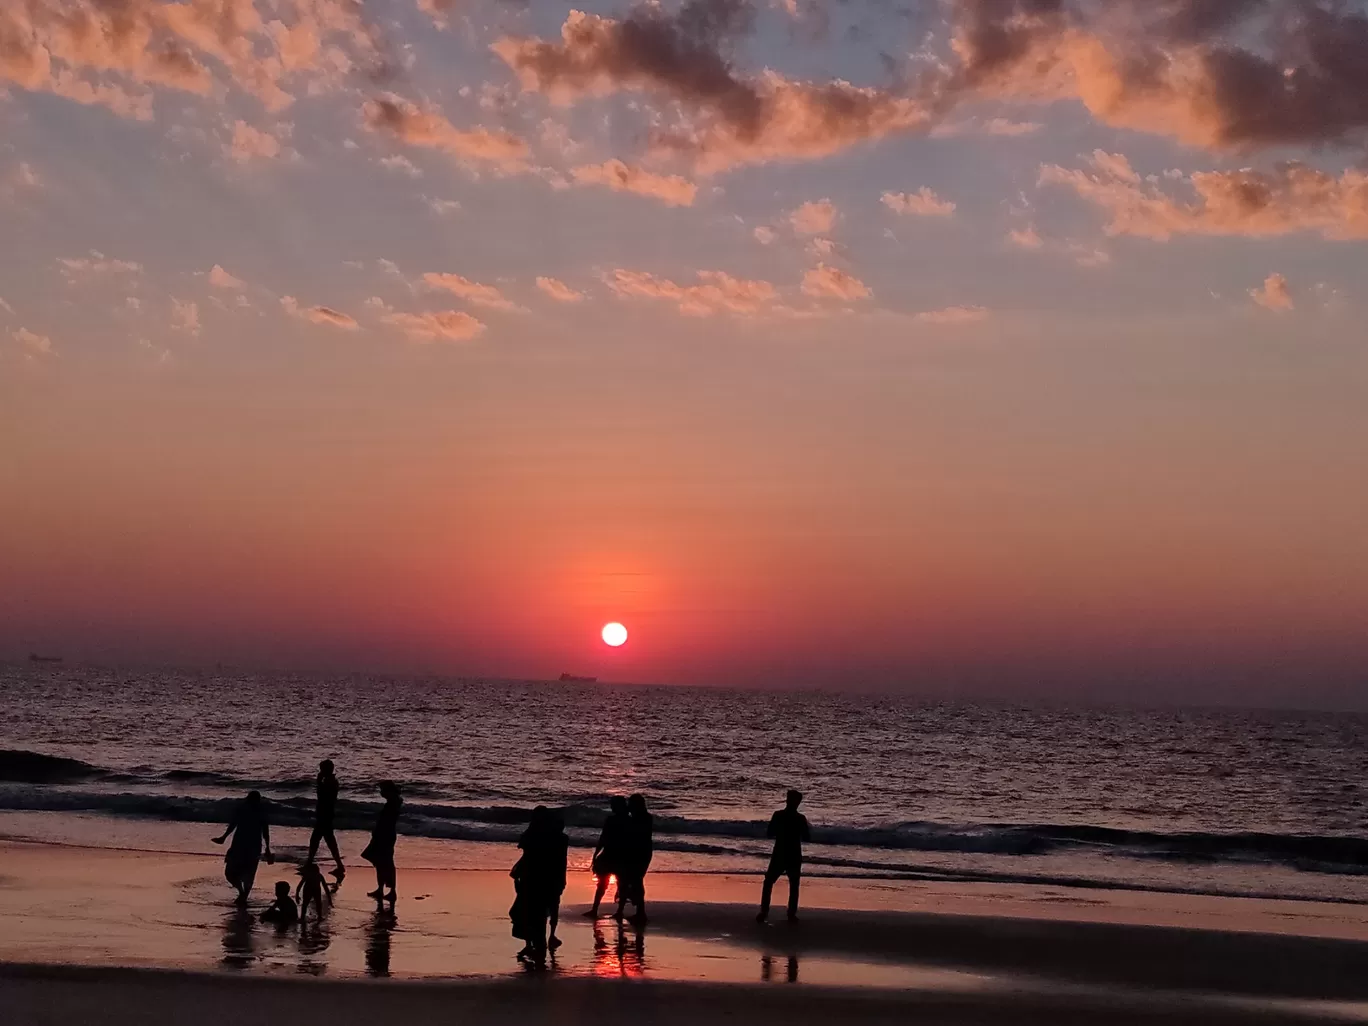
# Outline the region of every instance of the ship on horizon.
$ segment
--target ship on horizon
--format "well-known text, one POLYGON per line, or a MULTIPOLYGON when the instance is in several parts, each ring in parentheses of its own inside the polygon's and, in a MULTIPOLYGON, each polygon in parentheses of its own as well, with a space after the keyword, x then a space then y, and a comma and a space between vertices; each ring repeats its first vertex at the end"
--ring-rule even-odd
POLYGON ((41 655, 30 651, 29 657, 29 661, 33 663, 43 663, 54 664, 63 662, 63 657, 59 656, 51 656, 41 655))
POLYGON ((566 673, 562 673, 559 678, 559 682, 566 683, 597 683, 597 677, 593 676, 583 676, 566 673))

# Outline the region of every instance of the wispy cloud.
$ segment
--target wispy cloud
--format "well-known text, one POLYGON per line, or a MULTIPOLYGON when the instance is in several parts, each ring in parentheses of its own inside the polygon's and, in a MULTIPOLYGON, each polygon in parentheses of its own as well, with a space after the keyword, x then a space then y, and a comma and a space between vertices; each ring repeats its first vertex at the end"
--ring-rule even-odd
POLYGON ((1295 300, 1288 279, 1280 273, 1269 274, 1261 287, 1249 290, 1249 294, 1255 303, 1267 310, 1281 313, 1295 309, 1295 300))
POLYGON ((586 298, 584 293, 574 289, 558 279, 550 277, 536 277, 536 286, 545 294, 559 302, 570 303, 577 303, 582 301, 586 298))
POLYGON ((444 311, 415 313, 391 312, 382 317, 383 322, 400 329, 412 340, 421 342, 444 341, 465 341, 476 337, 485 330, 485 325, 476 318, 465 311, 448 310, 444 311))
POLYGON ((818 266, 805 272, 802 283, 802 291, 809 296, 821 299, 835 299, 847 301, 864 300, 872 298, 872 290, 862 281, 850 274, 836 267, 820 263, 818 266))
POLYGON ((698 186, 682 177, 675 175, 661 175, 627 164, 620 160, 613 159, 597 165, 586 165, 573 168, 570 173, 576 183, 582 185, 602 185, 618 191, 626 191, 658 200, 672 206, 689 206, 694 204, 698 186))
POLYGON ((428 288, 447 291, 475 305, 499 310, 512 311, 518 309, 517 305, 507 298, 496 286, 475 282, 460 275, 448 273, 429 272, 422 275, 422 281, 428 288))
POLYGON ((280 301, 282 308, 290 315, 318 325, 329 326, 350 331, 357 330, 359 326, 358 322, 348 314, 326 306, 302 306, 294 296, 283 296, 280 301))
POLYGON ((977 323, 987 320, 991 315, 990 311, 984 307, 974 306, 953 306, 941 309, 923 312, 916 315, 917 320, 924 323, 943 325, 959 325, 977 323))
POLYGON ((914 216, 947 218, 953 216, 958 206, 953 202, 944 200, 929 188, 923 187, 914 193, 901 193, 889 191, 883 193, 881 199, 884 205, 897 214, 914 216))

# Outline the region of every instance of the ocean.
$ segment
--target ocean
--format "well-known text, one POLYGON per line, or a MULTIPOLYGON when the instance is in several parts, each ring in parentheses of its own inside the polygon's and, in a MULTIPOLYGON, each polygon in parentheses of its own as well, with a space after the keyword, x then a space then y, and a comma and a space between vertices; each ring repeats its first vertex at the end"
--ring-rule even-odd
POLYGON ((407 797, 401 832, 451 843, 512 842, 535 803, 563 808, 580 863, 586 861, 609 795, 642 792, 656 815, 656 869, 690 873, 759 872, 767 849, 764 827, 788 787, 801 788, 813 830, 808 872, 886 880, 986 881, 1368 902, 1368 716, 1224 709, 1132 709, 932 704, 895 696, 387 677, 121 670, 42 665, 0 667, 0 811, 118 819, 125 842, 133 825, 157 820, 223 822, 242 793, 256 787, 270 800, 272 822, 285 827, 309 824, 316 762, 332 757, 342 782, 339 826, 365 829, 374 815, 378 780, 396 779, 407 797))

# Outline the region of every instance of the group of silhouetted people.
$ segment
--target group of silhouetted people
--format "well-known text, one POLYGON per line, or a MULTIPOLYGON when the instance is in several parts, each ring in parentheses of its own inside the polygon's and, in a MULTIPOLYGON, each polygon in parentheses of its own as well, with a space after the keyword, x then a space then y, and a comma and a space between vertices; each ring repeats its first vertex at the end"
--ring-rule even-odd
MULTIPOLYGON (((509 912, 513 935, 525 943, 518 958, 540 965, 561 943, 556 934, 561 899, 566 886, 569 842, 560 812, 537 805, 517 844, 521 853, 511 872, 516 896, 509 912)), ((627 903, 634 905, 633 923, 646 923, 646 874, 652 861, 654 820, 641 793, 628 797, 614 796, 591 861, 596 886, 592 907, 585 915, 596 919, 609 884, 617 883, 615 918, 623 922, 627 903)), ((311 910, 320 919, 346 874, 334 831, 339 784, 331 760, 322 761, 316 783, 317 804, 308 853, 292 896, 288 882, 277 882, 273 901, 260 918, 284 926, 305 920, 311 910), (334 859, 336 883, 329 884, 315 861, 320 844, 325 844, 334 859)), ((804 843, 810 840, 810 824, 798 810, 803 795, 790 789, 785 807, 773 814, 766 833, 775 843, 763 883, 758 923, 767 921, 774 884, 782 877, 788 877, 788 919, 797 920, 804 843)), ((222 835, 213 839, 219 845, 233 838, 225 857, 225 877, 237 892, 237 905, 245 907, 262 857, 273 864, 267 813, 259 791, 248 793, 222 835)), ((367 895, 382 905, 397 901, 395 854, 398 820, 404 804, 397 784, 383 780, 378 787, 384 802, 362 855, 375 868, 377 887, 367 895)))
POLYGON ((616 880, 617 900, 616 918, 623 919, 626 903, 632 903, 635 911, 634 920, 643 924, 646 920, 645 891, 645 876, 653 856, 653 819, 641 794, 634 794, 627 798, 615 796, 610 799, 610 810, 594 852, 591 866, 596 879, 596 888, 592 907, 585 915, 595 919, 610 881, 616 880))
MULTIPOLYGON (((261 919, 287 925, 306 916, 311 906, 319 917, 346 873, 335 835, 335 817, 339 783, 331 760, 322 760, 317 778, 315 818, 307 859, 301 867, 293 898, 288 882, 277 882, 274 901, 262 914, 261 919), (320 844, 325 842, 334 859, 336 883, 328 885, 315 860, 320 844)), ((238 907, 245 907, 263 854, 268 866, 275 861, 270 844, 269 823, 261 793, 253 789, 239 805, 224 832, 212 841, 221 845, 232 835, 232 841, 225 856, 225 877, 236 890, 238 907)), ((398 786, 393 781, 382 781, 378 787, 384 802, 362 856, 374 866, 378 886, 367 896, 393 904, 397 899, 396 872, 394 857, 398 821, 403 803, 398 786)))

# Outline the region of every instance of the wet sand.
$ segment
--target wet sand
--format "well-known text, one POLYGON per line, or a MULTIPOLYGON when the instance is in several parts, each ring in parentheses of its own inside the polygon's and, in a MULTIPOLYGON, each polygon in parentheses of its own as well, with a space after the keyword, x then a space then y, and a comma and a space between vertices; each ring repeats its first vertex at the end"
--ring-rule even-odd
MULTIPOLYGON (((645 931, 580 916, 592 884, 587 874, 572 874, 561 931, 565 942, 548 972, 528 971, 516 962, 506 914, 512 886, 500 870, 443 867, 400 871, 400 902, 392 914, 363 897, 374 883, 364 864, 352 868, 326 921, 302 929, 275 930, 234 909, 214 853, 123 851, 0 841, 0 1002, 6 1023, 200 1022, 324 1015, 338 1026, 384 1019, 565 1022, 590 1019, 696 1023, 702 1018, 817 1021, 1072 1022, 1286 1022, 1338 1016, 1368 1021, 1368 926, 1360 906, 1040 889, 930 888, 866 881, 812 880, 802 923, 754 924, 755 878, 690 874, 652 875, 652 919, 645 931), (377 992, 365 977, 405 981, 377 992)), ((295 880, 293 865, 261 866, 253 908, 263 907, 275 879, 295 880)), ((452 846, 407 850, 418 864, 452 846)), ((505 853, 492 848, 478 856, 488 862, 505 853)))

